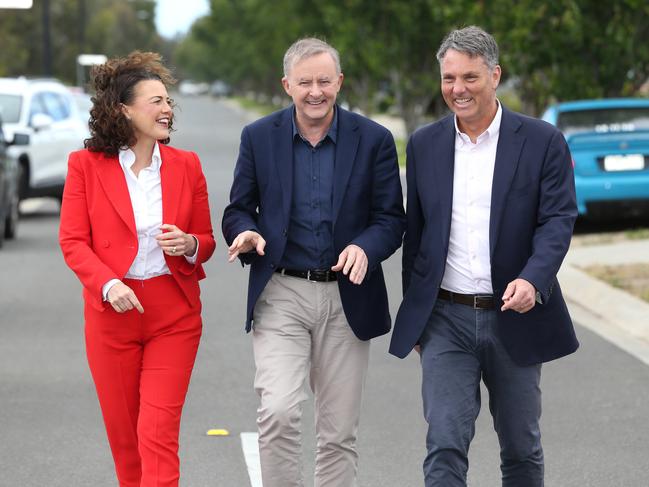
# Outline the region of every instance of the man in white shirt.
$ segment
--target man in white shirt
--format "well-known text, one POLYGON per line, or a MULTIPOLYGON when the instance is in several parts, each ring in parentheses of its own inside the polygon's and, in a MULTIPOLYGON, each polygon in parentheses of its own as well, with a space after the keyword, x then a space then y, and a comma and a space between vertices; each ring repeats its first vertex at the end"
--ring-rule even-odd
POLYGON ((395 323, 390 352, 403 359, 414 347, 421 353, 424 413, 429 426, 424 471, 426 487, 466 486, 468 452, 480 406, 480 379, 489 391, 489 405, 501 446, 502 486, 507 487, 542 487, 544 467, 539 425, 541 410, 540 376, 542 363, 572 353, 578 346, 571 320, 555 276, 567 251, 577 213, 571 160, 567 144, 559 131, 547 123, 506 110, 495 97, 501 74, 497 44, 491 35, 476 26, 450 32, 439 49, 442 95, 454 114, 418 130, 410 139, 407 150, 407 224, 403 253, 403 299, 395 323))

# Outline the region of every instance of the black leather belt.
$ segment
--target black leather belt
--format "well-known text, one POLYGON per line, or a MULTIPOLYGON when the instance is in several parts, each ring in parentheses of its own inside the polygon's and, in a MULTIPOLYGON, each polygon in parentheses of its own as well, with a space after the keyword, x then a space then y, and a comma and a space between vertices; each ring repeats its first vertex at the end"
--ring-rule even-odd
POLYGON ((283 268, 277 268, 275 272, 288 276, 302 278, 310 281, 319 282, 327 282, 336 281, 337 279, 336 273, 332 271, 327 269, 323 270, 295 270, 283 268))
POLYGON ((473 307, 475 309, 491 309, 495 308, 495 300, 493 295, 479 295, 454 293, 440 288, 438 294, 438 298, 456 303, 473 307))

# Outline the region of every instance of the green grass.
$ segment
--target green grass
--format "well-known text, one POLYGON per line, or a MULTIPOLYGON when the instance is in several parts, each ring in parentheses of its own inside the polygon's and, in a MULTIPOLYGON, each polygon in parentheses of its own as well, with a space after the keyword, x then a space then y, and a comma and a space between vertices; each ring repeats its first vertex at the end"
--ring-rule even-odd
POLYGON ((649 228, 641 228, 637 229, 631 230, 625 232, 625 236, 629 239, 632 240, 649 239, 649 228))
POLYGON ((612 286, 621 289, 634 295, 646 301, 649 301, 649 264, 645 263, 635 263, 615 266, 596 265, 585 267, 584 270, 592 276, 606 282, 612 286))

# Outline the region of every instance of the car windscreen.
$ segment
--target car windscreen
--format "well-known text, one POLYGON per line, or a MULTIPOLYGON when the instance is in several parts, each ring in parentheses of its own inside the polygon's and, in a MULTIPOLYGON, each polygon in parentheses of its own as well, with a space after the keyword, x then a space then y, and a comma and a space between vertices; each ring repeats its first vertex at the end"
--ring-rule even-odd
POLYGON ((630 107, 628 108, 617 108, 568 111, 560 112, 558 116, 557 126, 564 134, 568 135, 581 132, 595 132, 599 133, 622 132, 641 130, 649 130, 649 107, 644 107, 636 108, 630 107))
POLYGON ((20 117, 22 101, 22 97, 18 95, 14 95, 0 94, 0 118, 6 123, 17 123, 20 117))

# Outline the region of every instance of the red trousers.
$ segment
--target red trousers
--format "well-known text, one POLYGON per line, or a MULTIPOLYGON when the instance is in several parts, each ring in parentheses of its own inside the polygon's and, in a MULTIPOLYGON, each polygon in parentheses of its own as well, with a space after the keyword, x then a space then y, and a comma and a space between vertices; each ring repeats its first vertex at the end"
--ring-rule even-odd
POLYGON ((98 395, 120 487, 165 487, 178 486, 179 478, 178 442, 181 414, 202 330, 200 308, 192 308, 171 275, 165 275, 142 281, 125 279, 124 283, 133 289, 144 309, 143 315, 136 310, 120 314, 110 308, 101 313, 88 305, 85 306, 85 329, 87 357, 98 395))

